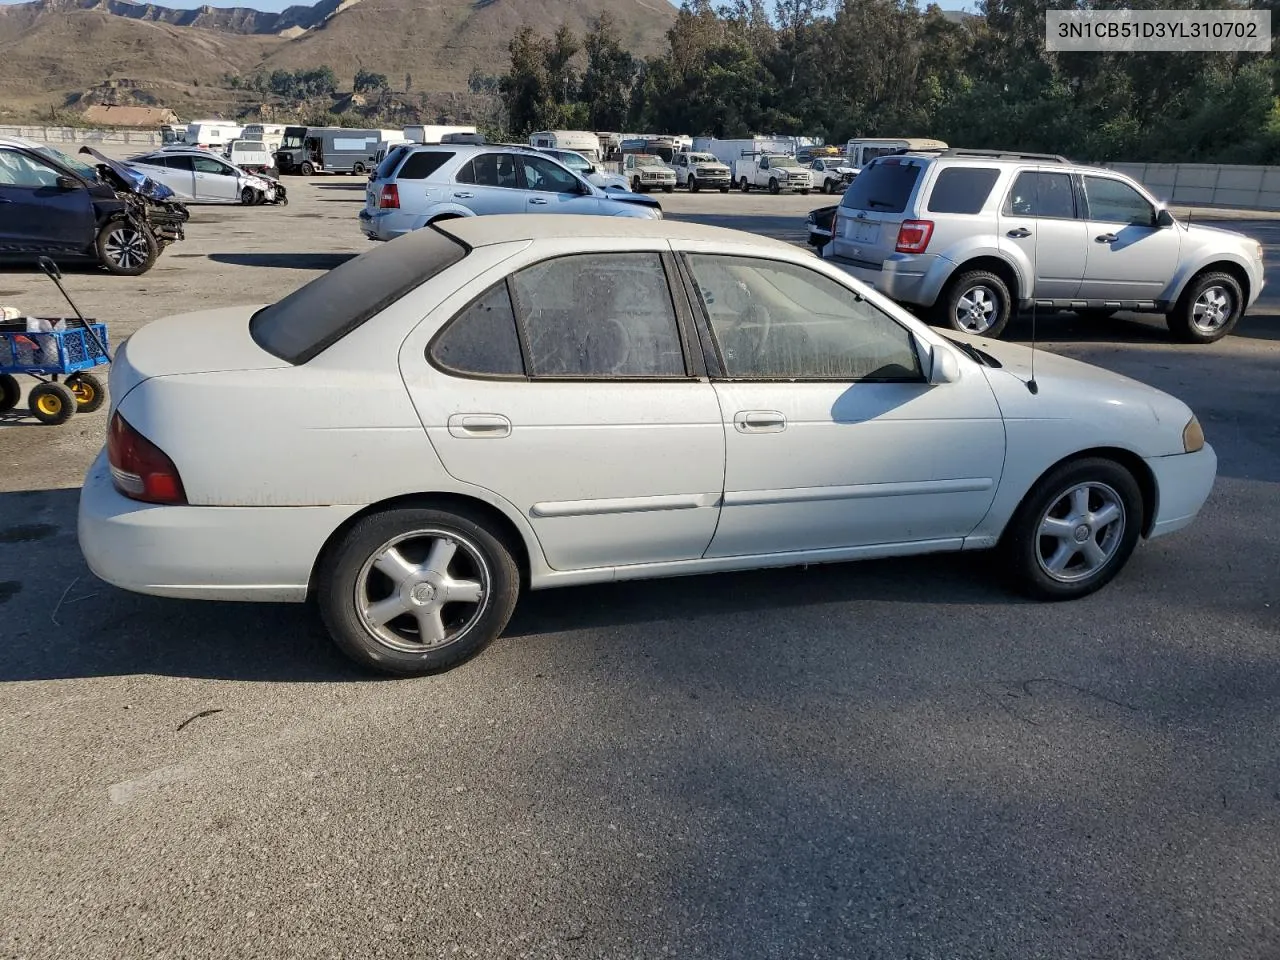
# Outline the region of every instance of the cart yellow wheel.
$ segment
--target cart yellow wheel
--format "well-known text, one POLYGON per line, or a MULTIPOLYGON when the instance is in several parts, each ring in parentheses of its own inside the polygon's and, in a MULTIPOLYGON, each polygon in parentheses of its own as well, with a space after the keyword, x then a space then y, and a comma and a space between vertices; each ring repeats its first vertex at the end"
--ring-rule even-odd
POLYGON ((76 410, 75 398, 69 389, 63 384, 51 383, 41 383, 31 390, 28 397, 29 408, 32 415, 41 422, 50 425, 65 423, 76 410))
POLYGON ((21 386, 15 377, 9 374, 0 374, 0 414, 13 410, 18 404, 21 396, 21 386))
POLYGON ((106 398, 106 391, 101 379, 90 373, 77 373, 67 379, 66 384, 75 399, 77 411, 81 413, 87 413, 95 411, 102 406, 106 398))

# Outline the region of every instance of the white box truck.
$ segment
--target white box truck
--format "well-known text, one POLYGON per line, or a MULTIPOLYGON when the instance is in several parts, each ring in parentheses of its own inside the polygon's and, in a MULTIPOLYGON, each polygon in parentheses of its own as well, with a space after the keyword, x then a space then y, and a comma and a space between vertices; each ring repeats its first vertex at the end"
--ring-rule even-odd
POLYGON ((557 130, 547 130, 530 134, 529 144, 535 148, 568 150, 581 154, 594 164, 602 163, 602 152, 599 138, 596 133, 589 131, 557 130))
POLYGON ((405 126, 401 132, 392 132, 384 139, 388 141, 407 141, 420 144, 440 144, 444 136, 453 133, 466 133, 473 134, 477 133, 477 128, 473 126, 439 125, 411 125, 405 126))

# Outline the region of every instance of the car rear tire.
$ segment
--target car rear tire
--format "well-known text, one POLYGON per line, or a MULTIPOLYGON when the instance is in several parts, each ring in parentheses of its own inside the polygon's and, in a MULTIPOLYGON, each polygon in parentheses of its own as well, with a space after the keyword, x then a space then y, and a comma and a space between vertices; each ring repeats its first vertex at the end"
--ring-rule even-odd
POLYGON ((510 619, 519 593, 520 575, 510 547, 483 517, 463 509, 398 508, 362 518, 325 555, 316 576, 319 613, 336 644, 356 662, 379 671, 401 676, 422 675, 449 669, 474 656, 500 634, 510 619))
POLYGON ((309 162, 303 162, 300 167, 300 171, 301 175, 308 177, 314 176, 316 172, 314 165, 309 162))
POLYGON ((982 270, 971 270, 958 275, 949 285, 939 302, 936 319, 940 324, 963 333, 1000 338, 1012 315, 1012 298, 1004 280, 993 272, 982 270))
POLYGON ((260 193, 251 187, 246 186, 242 189, 240 197, 242 205, 249 206, 256 205, 260 200, 260 193))
POLYGON ((1073 600, 1098 590, 1116 576, 1133 553, 1141 532, 1143 501, 1137 481, 1125 467, 1107 458, 1087 458, 1066 462, 1054 468, 1038 482, 1017 509, 999 544, 1016 588, 1029 597, 1047 600, 1073 600))
POLYGON ((1193 278, 1166 319, 1167 325, 1175 337, 1182 342, 1202 344, 1214 342, 1226 336, 1236 325, 1243 311, 1244 296, 1238 281, 1229 274, 1222 272, 1209 272, 1193 278))
POLYGON ((46 425, 58 425, 66 422, 76 410, 76 401, 70 390, 64 384, 52 383, 40 383, 29 392, 28 399, 28 407, 32 416, 46 425))
POLYGON ((75 399, 77 413, 91 413, 101 408, 106 398, 106 390, 103 381, 95 375, 88 373, 76 373, 66 379, 65 383, 75 399))
POLYGON ((6 413, 16 408, 21 398, 21 387, 16 377, 9 374, 0 374, 0 413, 6 413))
POLYGON ((743 193, 748 193, 750 190, 750 184, 747 178, 743 177, 740 181, 739 185, 740 189, 743 193))
POLYGON ((352 174, 357 176, 366 174, 366 168, 363 163, 355 163, 352 168, 352 174))
POLYGON ((768 185, 768 189, 770 193, 775 195, 780 193, 780 186, 776 178, 770 178, 768 185))
POLYGON ((119 220, 108 223, 100 232, 96 241, 96 252, 103 267, 114 275, 137 276, 146 273, 154 264, 159 254, 159 246, 153 235, 146 229, 126 220, 119 220))
POLYGON ((699 192, 700 188, 696 177, 691 175, 688 179, 687 184, 689 192, 694 193, 699 192))

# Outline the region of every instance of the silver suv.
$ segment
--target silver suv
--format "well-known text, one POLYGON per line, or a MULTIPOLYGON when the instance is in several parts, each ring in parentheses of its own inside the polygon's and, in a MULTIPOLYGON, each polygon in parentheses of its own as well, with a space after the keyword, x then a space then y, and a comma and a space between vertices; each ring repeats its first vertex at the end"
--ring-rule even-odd
POLYGON ((1173 334, 1186 342, 1207 343, 1225 336, 1261 292, 1264 278, 1261 244, 1243 234, 1179 222, 1136 182, 1109 169, 1074 164, 1059 156, 948 149, 936 151, 907 151, 877 159, 863 169, 844 194, 824 257, 903 304, 928 311, 935 322, 969 333, 999 338, 1015 309, 1036 306, 1104 318, 1122 310, 1163 313, 1173 334))
POLYGON ((547 155, 526 147, 498 145, 450 145, 397 147, 388 154, 367 186, 365 207, 359 213, 360 228, 371 240, 389 240, 441 220, 482 215, 521 213, 601 215, 661 219, 661 207, 655 199, 597 187, 547 155))

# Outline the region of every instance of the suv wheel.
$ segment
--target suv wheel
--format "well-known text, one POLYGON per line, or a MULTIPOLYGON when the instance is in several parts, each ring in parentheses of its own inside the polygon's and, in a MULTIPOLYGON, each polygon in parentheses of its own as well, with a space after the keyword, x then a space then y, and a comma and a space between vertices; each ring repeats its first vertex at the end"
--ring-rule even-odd
POLYGON ((1190 343, 1208 343, 1216 341, 1227 335, 1235 326, 1241 314, 1244 298, 1238 282, 1229 273, 1213 272, 1194 277, 1175 307, 1167 316, 1167 325, 1178 340, 1190 343))
POLYGON ((1012 315, 1012 300, 1006 283, 996 274, 983 270, 973 270, 962 274, 953 280, 939 304, 942 324, 963 333, 999 338, 1012 315))
POLYGON ((379 671, 400 675, 420 675, 450 668, 473 656, 502 632, 514 609, 521 579, 510 549, 482 518, 461 510, 402 508, 371 515, 358 522, 326 556, 317 577, 318 609, 334 641, 350 658, 379 671))
POLYGON ((153 235, 148 230, 124 219, 108 223, 100 232, 96 241, 96 251, 100 261, 108 272, 119 275, 136 276, 146 273, 154 264, 159 254, 159 247, 153 235))

